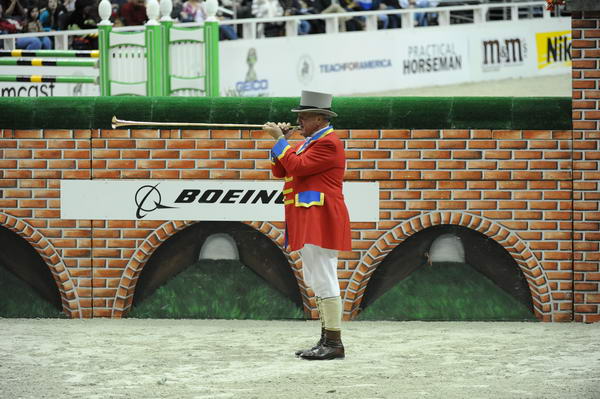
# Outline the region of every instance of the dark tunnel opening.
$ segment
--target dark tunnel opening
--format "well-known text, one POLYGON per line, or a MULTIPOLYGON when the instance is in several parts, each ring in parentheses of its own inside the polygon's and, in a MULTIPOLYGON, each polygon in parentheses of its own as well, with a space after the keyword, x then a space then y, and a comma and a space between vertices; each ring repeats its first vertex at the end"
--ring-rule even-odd
POLYGON ((251 227, 241 222, 199 222, 174 235, 164 242, 154 253, 144 267, 136 286, 134 297, 133 306, 136 306, 154 293, 158 288, 193 264, 198 261, 201 249, 207 238, 215 234, 228 234, 234 241, 239 253, 239 261, 250 269, 271 286, 298 306, 302 307, 302 300, 296 279, 284 254, 268 237, 251 227))
POLYGON ((8 229, 0 226, 0 266, 23 282, 28 286, 40 297, 49 303, 58 310, 62 310, 61 297, 55 281, 49 268, 41 257, 31 245, 24 239, 15 233, 8 229))
POLYGON ((503 247, 494 240, 474 230, 462 226, 452 225, 441 225, 428 228, 411 236, 392 250, 376 270, 369 282, 360 308, 365 309, 397 284, 421 268, 426 267, 428 260, 428 253, 435 239, 445 234, 451 234, 459 238, 464 246, 465 262, 523 305, 533 314, 533 307, 530 289, 524 276, 515 260, 503 247))

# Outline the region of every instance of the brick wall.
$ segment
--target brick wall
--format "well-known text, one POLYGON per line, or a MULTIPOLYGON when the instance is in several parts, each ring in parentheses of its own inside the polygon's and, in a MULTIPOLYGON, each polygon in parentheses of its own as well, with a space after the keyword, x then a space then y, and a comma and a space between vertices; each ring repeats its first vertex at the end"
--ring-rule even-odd
POLYGON ((600 197, 599 189, 600 175, 598 164, 600 157, 599 145, 600 137, 599 127, 600 113, 599 101, 600 97, 600 86, 598 82, 600 75, 600 11, 579 11, 572 14, 573 102, 573 125, 574 145, 573 149, 574 219, 574 239, 575 257, 573 266, 574 272, 575 320, 590 322, 600 320, 599 310, 600 300, 599 288, 600 276, 600 253, 598 244, 600 240, 600 215, 598 204, 600 197))
MULTIPOLYGON (((380 221, 376 223, 353 223, 353 251, 341 253, 339 273, 343 290, 345 317, 349 320, 359 312, 361 300, 372 274, 388 253, 408 236, 433 225, 456 224, 476 230, 500 243, 514 258, 529 283, 536 316, 545 321, 593 321, 598 319, 598 137, 582 131, 404 130, 337 130, 346 143, 347 180, 380 181, 380 221)), ((66 313, 73 317, 122 317, 130 307, 137 280, 146 262, 163 241, 193 223, 189 221, 143 221, 60 220, 59 181, 65 179, 270 179, 268 154, 273 141, 260 131, 147 130, 1 130, 0 143, 0 223, 27 239, 46 261, 57 281, 66 313)), ((292 253, 289 258, 304 298, 305 310, 316 316, 313 294, 303 286, 299 255, 292 253)), ((283 243, 282 224, 246 221, 250 225, 267 235, 281 247, 283 243)))
MULTIPOLYGON (((574 12, 572 17, 573 99, 573 131, 409 130, 363 130, 337 131, 345 141, 348 160, 347 180, 380 181, 380 223, 353 223, 353 251, 342 253, 339 273, 343 290, 346 319, 359 313, 361 300, 373 272, 390 251, 408 236, 435 224, 455 224, 474 229, 499 242, 517 262, 530 287, 536 315, 540 320, 594 322, 600 320, 600 268, 599 149, 600 93, 600 12, 574 12)), ((0 223, 26 239, 49 265, 59 287, 65 312, 72 317, 122 317, 130 307, 137 279, 151 254, 165 240, 194 222, 187 221, 124 221, 60 220, 59 185, 60 179, 270 179, 268 151, 273 142, 260 132, 240 131, 133 130, 4 130, 0 130, 0 223)), ((306 310, 316 317, 313 294, 303 286, 299 256, 293 252, 288 258, 300 285, 306 310)), ((246 222, 282 246, 282 223, 246 222)))

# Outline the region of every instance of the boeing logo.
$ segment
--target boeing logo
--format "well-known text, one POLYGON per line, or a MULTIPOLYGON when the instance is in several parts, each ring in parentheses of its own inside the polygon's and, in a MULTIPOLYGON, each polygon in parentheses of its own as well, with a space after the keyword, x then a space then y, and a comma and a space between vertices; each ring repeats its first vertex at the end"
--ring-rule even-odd
POLYGON ((157 188, 158 184, 154 185, 155 186, 147 185, 143 186, 138 189, 135 195, 135 202, 137 206, 136 216, 138 220, 144 217, 149 213, 157 209, 167 209, 175 207, 166 206, 161 204, 161 196, 160 192, 157 188), (142 212, 146 212, 143 215, 142 212))
MULTIPOLYGON (((279 190, 231 189, 207 189, 203 190, 197 189, 183 189, 170 201, 166 203, 181 204, 250 204, 254 205, 279 204, 283 204, 283 193, 279 190)), ((158 209, 179 209, 180 207, 164 205, 161 193, 158 189, 157 185, 146 185, 142 186, 136 191, 135 198, 135 203, 137 207, 136 214, 137 219, 142 219, 150 213, 158 209)))

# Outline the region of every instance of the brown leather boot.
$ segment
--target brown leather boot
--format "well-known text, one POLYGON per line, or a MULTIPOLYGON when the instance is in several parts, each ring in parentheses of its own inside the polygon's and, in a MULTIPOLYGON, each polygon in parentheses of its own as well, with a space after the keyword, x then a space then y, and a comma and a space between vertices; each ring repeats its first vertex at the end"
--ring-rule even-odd
POLYGON ((343 359, 345 355, 344 347, 341 340, 341 331, 334 331, 325 329, 325 338, 323 344, 316 349, 301 353, 300 355, 303 359, 310 360, 318 360, 343 359))
POLYGON ((312 351, 316 349, 322 345, 325 339, 325 330, 322 326, 321 332, 321 336, 319 340, 313 347, 309 349, 298 350, 294 353, 297 357, 302 355, 303 353, 312 351))

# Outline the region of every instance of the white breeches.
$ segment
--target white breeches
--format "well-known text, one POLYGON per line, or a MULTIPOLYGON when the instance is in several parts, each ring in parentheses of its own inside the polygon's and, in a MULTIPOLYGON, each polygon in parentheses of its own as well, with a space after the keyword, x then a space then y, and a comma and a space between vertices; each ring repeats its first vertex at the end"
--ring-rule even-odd
POLYGON ((303 265, 304 281, 306 285, 312 289, 317 297, 324 298, 335 297, 340 296, 340 291, 337 273, 338 251, 324 248, 310 244, 305 244, 300 253, 303 265))

